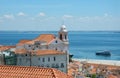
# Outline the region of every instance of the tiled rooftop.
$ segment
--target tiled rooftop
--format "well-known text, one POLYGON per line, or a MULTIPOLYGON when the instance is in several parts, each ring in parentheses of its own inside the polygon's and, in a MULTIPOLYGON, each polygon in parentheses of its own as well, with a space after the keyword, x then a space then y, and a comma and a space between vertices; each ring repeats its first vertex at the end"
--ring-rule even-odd
POLYGON ((47 42, 48 45, 51 41, 55 39, 55 36, 52 34, 41 34, 40 36, 33 40, 43 41, 47 42))
POLYGON ((27 53, 27 50, 23 49, 16 49, 15 52, 17 54, 23 54, 27 53))
POLYGON ((32 40, 20 40, 18 44, 17 45, 19 46, 24 44, 32 40))
POLYGON ((56 55, 57 53, 57 55, 61 54, 65 54, 65 52, 62 52, 54 50, 38 50, 37 53, 37 55, 56 55))
POLYGON ((0 46, 0 51, 4 51, 10 49, 11 48, 15 48, 15 46, 0 46))
POLYGON ((56 69, 51 68, 47 68, 33 67, 18 66, 10 66, 0 65, 0 77, 3 78, 74 78, 56 69))
POLYGON ((34 44, 36 40, 37 41, 43 41, 47 43, 48 44, 50 44, 55 38, 56 37, 52 34, 42 34, 36 38, 32 40, 20 40, 20 42, 16 45, 19 46, 25 44, 34 44))
MULTIPOLYGON (((62 52, 54 50, 39 50, 35 51, 31 50, 30 52, 33 54, 40 55, 56 55, 57 53, 57 55, 61 54, 65 54, 65 52, 62 52)), ((27 50, 23 49, 18 49, 14 52, 17 54, 24 54, 28 52, 27 50)))

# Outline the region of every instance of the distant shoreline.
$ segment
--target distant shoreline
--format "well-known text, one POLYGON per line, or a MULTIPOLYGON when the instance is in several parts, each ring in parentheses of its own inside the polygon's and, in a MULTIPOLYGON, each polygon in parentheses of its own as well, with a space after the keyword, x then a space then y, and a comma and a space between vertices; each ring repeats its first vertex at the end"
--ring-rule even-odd
POLYGON ((99 64, 110 65, 120 66, 120 61, 112 60, 102 60, 90 59, 81 59, 73 58, 74 61, 84 62, 82 61, 89 63, 99 64))

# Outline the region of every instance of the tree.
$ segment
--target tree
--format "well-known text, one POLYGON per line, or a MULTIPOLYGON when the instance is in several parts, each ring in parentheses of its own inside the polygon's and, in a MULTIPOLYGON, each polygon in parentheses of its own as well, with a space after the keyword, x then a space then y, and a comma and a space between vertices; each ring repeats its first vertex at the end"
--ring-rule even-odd
POLYGON ((96 78, 96 74, 92 74, 92 78, 96 78))

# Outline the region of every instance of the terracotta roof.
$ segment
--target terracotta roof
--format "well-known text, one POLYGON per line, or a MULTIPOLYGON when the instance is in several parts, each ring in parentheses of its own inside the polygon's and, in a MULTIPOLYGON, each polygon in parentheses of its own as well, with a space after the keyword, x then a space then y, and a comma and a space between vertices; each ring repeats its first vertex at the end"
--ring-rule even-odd
POLYGON ((109 75, 108 78, 118 78, 118 77, 113 75, 109 75))
POLYGON ((0 46, 0 51, 4 51, 10 49, 11 48, 15 48, 15 46, 0 46))
POLYGON ((17 45, 19 46, 24 44, 32 40, 20 40, 18 44, 17 45))
POLYGON ((36 40, 37 41, 43 41, 47 43, 48 44, 50 44, 55 38, 56 37, 52 34, 42 34, 36 38, 32 40, 20 40, 20 41, 17 45, 19 46, 25 44, 34 44, 36 40))
POLYGON ((27 53, 27 50, 23 49, 16 49, 15 52, 17 54, 23 54, 27 53))
POLYGON ((50 42, 55 39, 55 36, 53 34, 41 34, 40 36, 33 40, 42 41, 44 41, 48 43, 46 44, 50 44, 50 42))
POLYGON ((48 68, 34 67, 29 67, 25 66, 27 67, 23 66, 10 66, 0 65, 0 77, 3 78, 74 78, 56 69, 52 68, 48 68))
POLYGON ((56 55, 57 53, 57 55, 61 54, 65 54, 65 52, 62 52, 54 50, 39 50, 35 53, 38 55, 56 55))
MULTIPOLYGON (((36 51, 34 50, 29 51, 33 53, 31 54, 42 55, 56 55, 57 53, 57 55, 61 54, 65 54, 65 52, 62 52, 54 50, 38 50, 36 51)), ((28 52, 27 50, 23 49, 16 49, 15 53, 18 54, 24 54, 28 52)))

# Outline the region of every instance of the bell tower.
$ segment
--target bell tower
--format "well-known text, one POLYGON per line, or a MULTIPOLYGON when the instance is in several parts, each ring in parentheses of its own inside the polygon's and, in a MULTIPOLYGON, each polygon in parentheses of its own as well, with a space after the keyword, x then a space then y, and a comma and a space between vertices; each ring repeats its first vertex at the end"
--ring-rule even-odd
POLYGON ((58 34, 58 38, 61 40, 66 42, 67 40, 68 42, 68 32, 65 25, 62 25, 60 30, 58 34))

